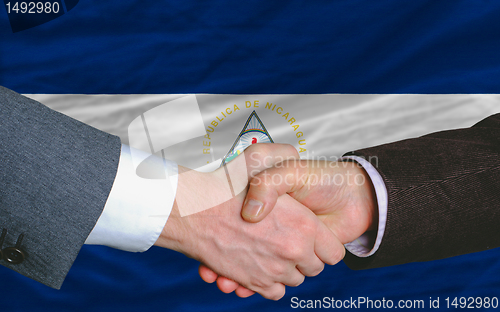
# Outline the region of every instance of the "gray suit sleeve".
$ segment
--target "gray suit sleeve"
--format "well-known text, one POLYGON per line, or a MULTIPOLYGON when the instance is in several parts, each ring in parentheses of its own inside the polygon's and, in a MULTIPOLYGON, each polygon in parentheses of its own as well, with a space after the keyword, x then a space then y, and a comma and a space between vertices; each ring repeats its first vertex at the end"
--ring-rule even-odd
POLYGON ((0 259, 1 264, 51 287, 59 289, 85 240, 93 228, 103 209, 115 178, 119 160, 121 143, 118 137, 105 133, 50 109, 43 105, 0 86, 0 227, 8 231, 2 248, 14 246, 20 234, 24 235, 21 246, 27 256, 22 263, 12 264, 0 259))

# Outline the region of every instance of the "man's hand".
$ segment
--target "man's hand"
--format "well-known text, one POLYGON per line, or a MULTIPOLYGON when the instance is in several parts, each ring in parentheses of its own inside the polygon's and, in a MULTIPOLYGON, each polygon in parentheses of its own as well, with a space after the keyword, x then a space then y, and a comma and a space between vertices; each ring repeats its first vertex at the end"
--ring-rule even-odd
MULTIPOLYGON (((249 222, 260 222, 272 211, 280 197, 287 194, 314 212, 332 231, 338 240, 343 244, 353 241, 367 231, 376 228, 378 218, 376 198, 370 178, 364 170, 356 162, 336 162, 305 160, 287 160, 256 175, 250 183, 250 187, 245 200, 245 205, 242 210, 242 217, 249 222)), ((217 279, 218 286, 224 292, 230 292, 236 289, 236 294, 243 298, 253 294, 233 281, 222 276, 218 276, 203 265, 200 269, 200 275, 204 280, 209 282, 217 279)))
POLYGON ((313 211, 335 234, 343 244, 353 241, 367 231, 376 227, 376 222, 378 218, 375 192, 369 176, 361 166, 351 161, 337 162, 310 160, 286 160, 256 175, 251 181, 242 212, 242 217, 249 222, 258 222, 264 219, 273 208, 279 196, 287 194, 313 211), (261 206, 260 210, 255 208, 261 206))
MULTIPOLYGON (((173 210, 161 235, 155 244, 160 246, 179 251, 203 263, 216 274, 226 277, 242 286, 240 292, 252 293, 244 289, 258 292, 267 298, 277 300, 284 295, 285 285, 296 286, 302 283, 305 275, 312 276, 319 274, 324 267, 324 263, 335 264, 343 258, 345 252, 343 246, 326 226, 308 209, 287 195, 281 197, 276 201, 274 209, 263 222, 255 223, 245 222, 241 217, 241 209, 245 195, 244 191, 228 201, 211 208, 180 218, 178 202, 182 201, 183 205, 191 205, 196 208, 205 205, 207 196, 223 196, 222 189, 227 180, 227 171, 223 168, 211 173, 200 173, 180 167, 178 189, 173 210)), ((264 144, 250 148, 245 152, 247 161, 247 172, 251 173, 254 169, 262 170, 272 165, 261 160, 266 158, 272 162, 280 154, 294 156, 289 147, 279 151, 264 144)), ((238 184, 242 181, 233 181, 235 177, 231 175, 232 185, 238 184)), ((227 167, 238 163, 235 159, 227 167)))

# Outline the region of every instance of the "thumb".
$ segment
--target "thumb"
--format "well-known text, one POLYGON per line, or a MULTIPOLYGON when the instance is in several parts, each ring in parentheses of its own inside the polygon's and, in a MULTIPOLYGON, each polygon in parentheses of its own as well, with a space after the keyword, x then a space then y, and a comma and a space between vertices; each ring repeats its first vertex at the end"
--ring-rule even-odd
POLYGON ((300 160, 287 160, 277 164, 272 168, 263 171, 252 178, 244 203, 242 211, 242 216, 244 220, 255 223, 261 221, 271 212, 280 196, 289 193, 296 191, 303 187, 307 179, 309 171, 305 162, 300 160))

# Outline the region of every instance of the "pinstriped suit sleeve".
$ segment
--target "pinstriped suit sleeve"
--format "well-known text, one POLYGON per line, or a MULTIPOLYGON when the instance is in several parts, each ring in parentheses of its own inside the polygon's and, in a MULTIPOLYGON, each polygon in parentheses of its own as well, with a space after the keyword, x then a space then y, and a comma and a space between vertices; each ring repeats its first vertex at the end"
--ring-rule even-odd
POLYGON ((54 288, 60 288, 63 281, 85 240, 97 221, 104 207, 116 174, 120 153, 121 143, 118 137, 108 134, 54 111, 35 101, 0 86, 0 227, 7 229, 8 233, 3 247, 14 246, 19 234, 25 234, 21 246, 29 256, 22 263, 15 265, 7 264, 4 260, 0 263, 24 275, 54 288))
POLYGON ((375 166, 382 177, 387 188, 388 200, 387 218, 384 236, 377 252, 370 257, 362 258, 349 254, 345 258, 346 265, 354 269, 373 268, 412 262, 433 260, 500 247, 500 236, 497 231, 500 220, 500 113, 485 119, 470 128, 438 132, 421 137, 356 151, 348 154, 362 156, 375 166))

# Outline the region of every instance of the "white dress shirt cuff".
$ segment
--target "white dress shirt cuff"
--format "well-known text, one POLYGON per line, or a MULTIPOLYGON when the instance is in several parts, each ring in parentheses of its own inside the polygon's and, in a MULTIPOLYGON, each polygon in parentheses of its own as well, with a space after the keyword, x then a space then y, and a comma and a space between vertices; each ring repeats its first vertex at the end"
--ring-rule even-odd
POLYGON ((159 157, 134 149, 132 154, 131 147, 122 144, 121 152, 117 174, 107 201, 103 211, 94 228, 84 244, 97 244, 134 252, 140 252, 148 250, 157 240, 163 229, 172 209, 177 187, 177 164, 159 157), (138 171, 131 157, 138 155, 143 159, 147 158, 150 173, 154 171, 154 177, 147 177, 138 171))
POLYGON ((369 162, 363 158, 356 156, 345 156, 341 159, 352 159, 362 166, 369 176, 374 187, 376 193, 378 208, 378 228, 376 232, 374 231, 367 232, 355 240, 346 244, 345 245, 346 249, 358 257, 367 257, 373 255, 378 249, 382 241, 385 230, 387 217, 388 201, 387 189, 381 176, 374 166, 369 162))

